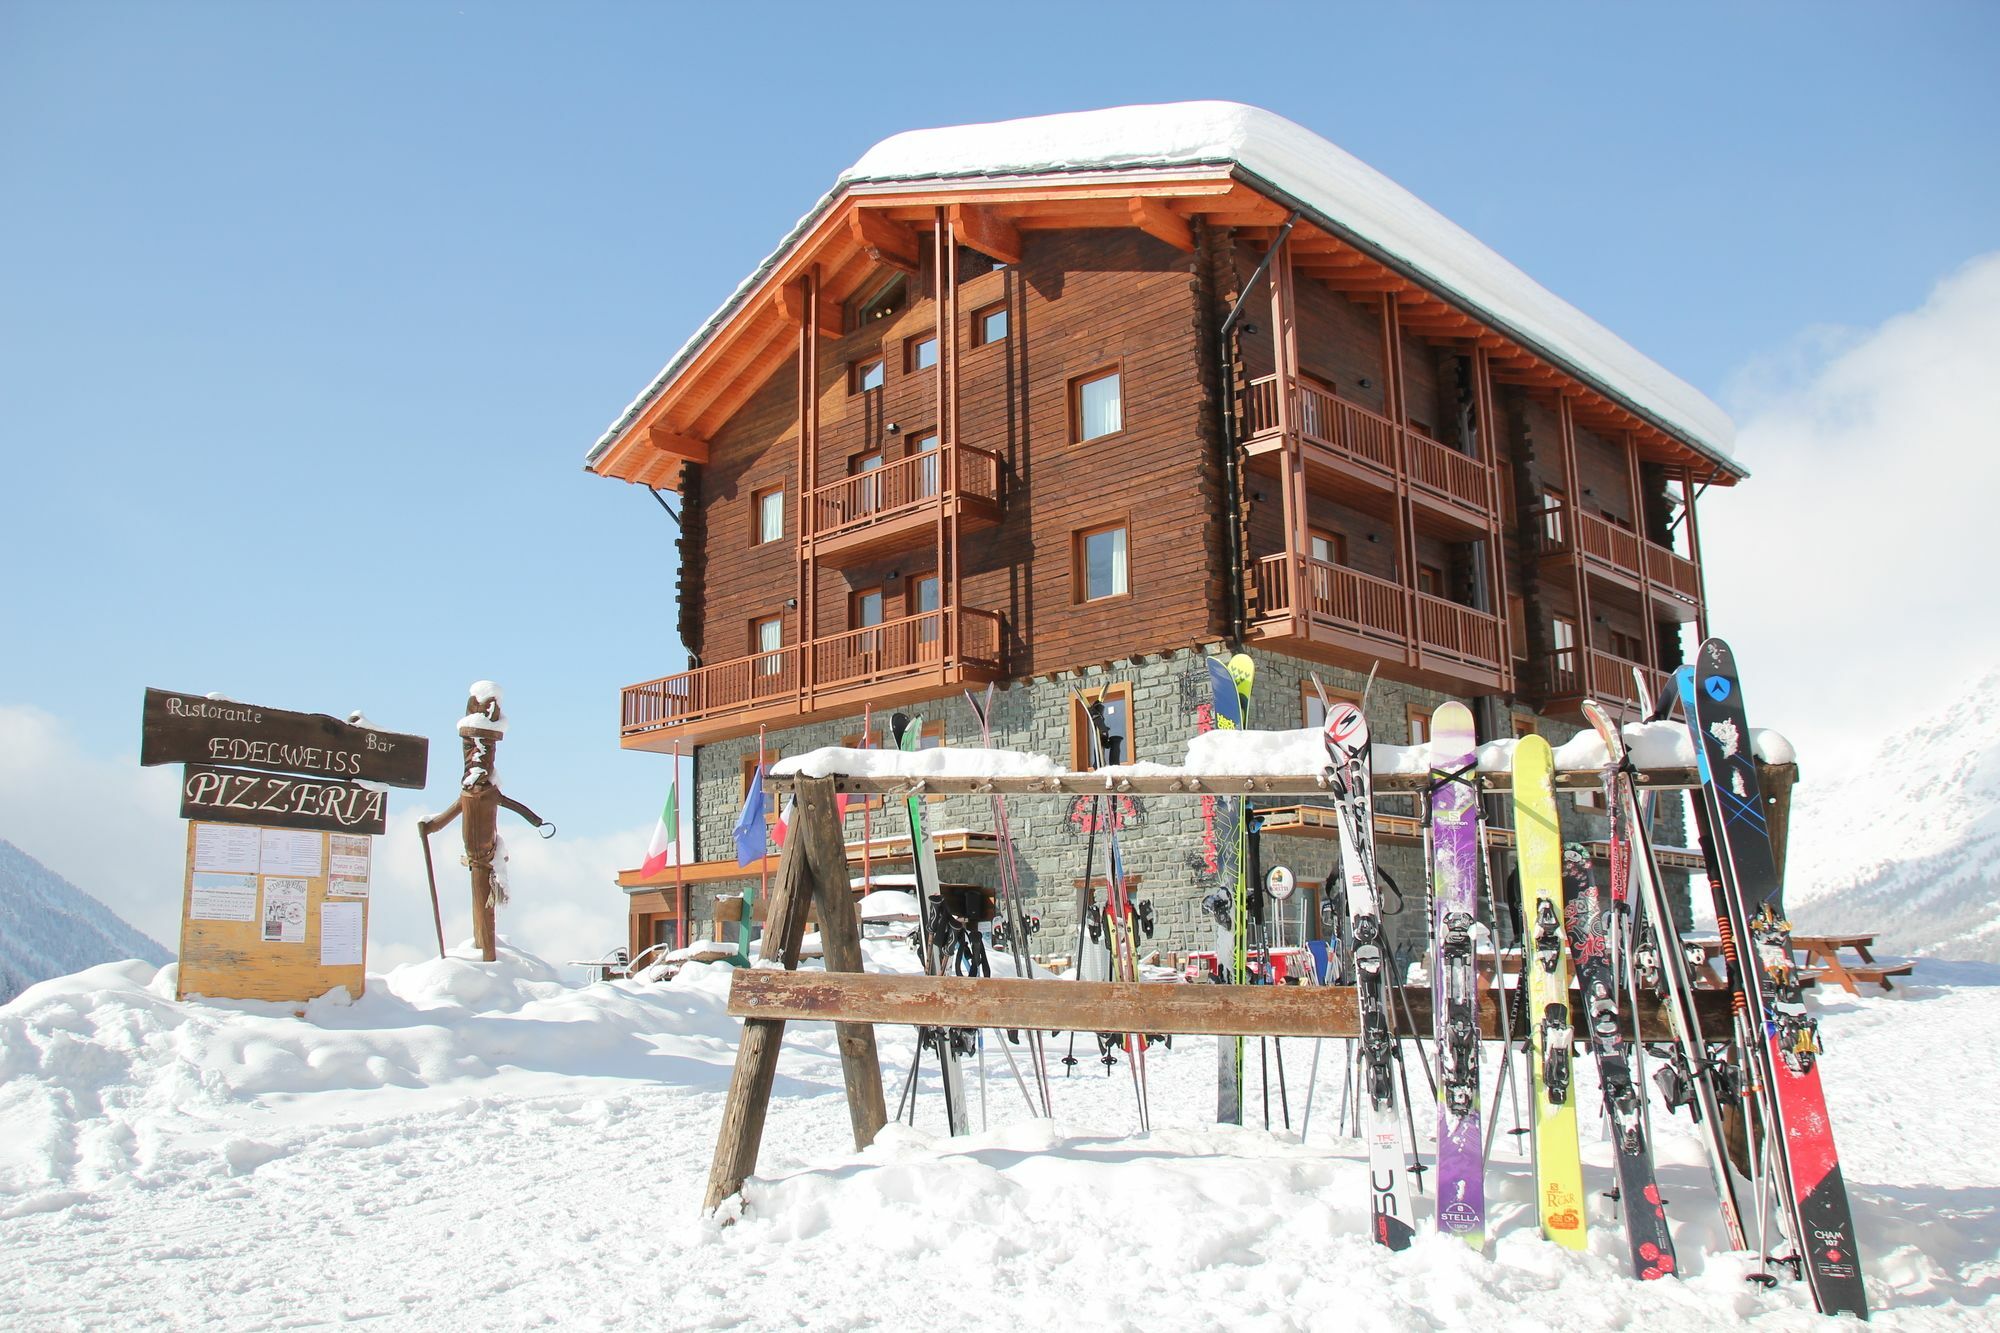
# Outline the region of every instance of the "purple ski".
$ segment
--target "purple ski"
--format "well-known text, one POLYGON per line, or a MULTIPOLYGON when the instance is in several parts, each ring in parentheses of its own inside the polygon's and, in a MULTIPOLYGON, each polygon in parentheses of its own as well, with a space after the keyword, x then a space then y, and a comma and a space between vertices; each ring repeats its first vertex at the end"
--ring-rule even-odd
POLYGON ((1480 1132, 1479 1079, 1478 974, 1474 936, 1480 868, 1475 739, 1472 714, 1462 703, 1448 702, 1434 711, 1431 734, 1431 790, 1428 807, 1433 903, 1433 1017, 1439 1072, 1438 1186, 1437 1223, 1441 1231, 1460 1236, 1483 1251, 1485 1243, 1483 1139, 1480 1132))

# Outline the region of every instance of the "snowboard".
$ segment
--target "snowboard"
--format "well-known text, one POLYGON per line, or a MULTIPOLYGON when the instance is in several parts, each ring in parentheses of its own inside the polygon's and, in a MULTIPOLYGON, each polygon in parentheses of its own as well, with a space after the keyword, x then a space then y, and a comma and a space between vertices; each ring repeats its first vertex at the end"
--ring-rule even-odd
POLYGON ((1376 1242, 1394 1251, 1408 1248, 1414 1235, 1408 1150, 1398 1098, 1386 963, 1375 862, 1372 793, 1372 739, 1361 709, 1345 701, 1334 704, 1328 713, 1324 734, 1335 806, 1342 874, 1348 911, 1351 964, 1361 1028, 1361 1122, 1369 1157, 1371 1233, 1376 1242))
POLYGON ((1523 979, 1529 1023, 1531 1115, 1538 1217, 1544 1237, 1575 1251, 1588 1247, 1579 1141, 1572 1080, 1572 1030, 1569 953, 1567 949, 1562 848, 1553 783, 1554 760, 1547 740, 1533 734, 1520 738, 1514 750, 1513 790, 1522 919, 1528 937, 1523 950, 1523 979))
POLYGON ((1485 1249, 1484 1150, 1480 1129, 1479 1082, 1478 970, 1474 937, 1480 869, 1479 809, 1473 720, 1469 708, 1455 701, 1442 704, 1433 714, 1430 746, 1431 782, 1427 819, 1432 867, 1433 1018, 1438 1074, 1437 1223, 1441 1231, 1462 1237, 1476 1248, 1485 1249))
POLYGON ((1716 909, 1731 981, 1761 1031, 1751 1053, 1766 1129, 1772 1143, 1791 1239, 1819 1310, 1868 1317, 1853 1221, 1820 1079, 1817 1022, 1805 1009, 1755 762, 1744 696, 1732 652, 1724 641, 1711 637, 1700 646, 1694 664, 1677 672, 1683 707, 1696 747, 1701 785, 1698 826, 1719 893, 1716 909))

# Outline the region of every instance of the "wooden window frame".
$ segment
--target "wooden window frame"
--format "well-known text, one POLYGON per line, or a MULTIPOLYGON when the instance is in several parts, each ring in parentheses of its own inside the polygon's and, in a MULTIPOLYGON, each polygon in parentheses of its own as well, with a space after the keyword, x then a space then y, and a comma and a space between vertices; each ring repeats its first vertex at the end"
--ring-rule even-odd
POLYGON ((1347 557, 1348 551, 1348 541, 1347 534, 1336 530, 1313 527, 1308 527, 1308 555, 1310 555, 1312 540, 1317 539, 1327 542, 1331 558, 1330 563, 1339 567, 1350 568, 1347 557))
POLYGON ((908 308, 910 300, 909 275, 897 271, 888 275, 879 283, 864 290, 865 294, 852 298, 851 316, 847 323, 849 332, 855 332, 886 319, 891 319, 908 308), (900 291, 900 299, 894 307, 871 316, 869 312, 872 307, 895 291, 900 291))
POLYGON ((1559 547, 1568 544, 1569 502, 1566 491, 1560 487, 1545 485, 1541 489, 1539 504, 1541 512, 1539 537, 1543 541, 1559 547))
POLYGON ((1416 590, 1436 598, 1445 599, 1446 574, 1441 567, 1419 561, 1417 564, 1415 586, 1416 590), (1425 585, 1427 575, 1431 579, 1433 586, 1427 589, 1425 585))
POLYGON ((1527 629, 1528 625, 1525 598, 1520 594, 1510 593, 1506 595, 1507 615, 1507 628, 1511 658, 1518 661, 1525 661, 1529 656, 1528 636, 1527 629))
POLYGON ((910 335, 904 339, 904 374, 915 375, 935 368, 938 361, 938 340, 936 330, 932 329, 910 335), (932 348, 930 364, 919 364, 921 349, 927 342, 932 348))
POLYGON ((856 358, 849 363, 849 373, 848 392, 851 397, 882 391, 886 386, 886 370, 885 359, 878 348, 872 352, 856 358), (871 368, 880 369, 883 383, 867 388, 863 388, 863 382, 871 368))
POLYGON ((1090 703, 1109 698, 1121 700, 1125 710, 1125 750, 1119 762, 1128 764, 1136 761, 1136 720, 1133 685, 1131 681, 1116 681, 1085 689, 1078 689, 1069 699, 1070 762, 1073 771, 1087 771, 1093 766, 1089 761, 1089 743, 1084 728, 1087 724, 1085 711, 1090 703))
POLYGON ((1068 439, 1071 446, 1096 445, 1119 439, 1129 431, 1128 418, 1124 405, 1125 401, 1124 363, 1122 359, 1070 378, 1067 391, 1068 405, 1068 439), (1115 376, 1119 382, 1119 409, 1120 423, 1118 429, 1086 438, 1082 438, 1082 391, 1085 386, 1115 376))
POLYGON ((1514 737, 1517 741, 1527 736, 1539 734, 1535 719, 1531 715, 1515 714, 1511 719, 1511 729, 1514 737))
MULTIPOLYGON (((758 756, 756 748, 751 748, 741 758, 739 764, 739 781, 735 803, 739 812, 748 794, 750 776, 757 766, 758 756)), ((772 799, 772 795, 767 786, 766 795, 766 825, 775 824, 779 803, 772 799)), ((774 765, 783 755, 782 747, 767 744, 764 749, 764 760, 767 765, 774 765)))
POLYGON ((1011 337, 1012 331, 1011 311, 1005 298, 975 308, 970 315, 969 346, 975 349, 1004 344, 1011 337), (1005 320, 1005 326, 1000 336, 988 338, 985 334, 985 328, 988 318, 995 313, 1001 314, 1005 320))
POLYGON ((1072 605, 1080 606, 1114 602, 1132 596, 1133 543, 1129 514, 1074 530, 1071 535, 1072 572, 1072 605), (1121 529, 1125 535, 1125 566, 1124 591, 1109 593, 1095 598, 1088 596, 1087 539, 1093 535, 1121 529))
POLYGON ((751 501, 751 546, 759 546, 781 542, 785 536, 784 495, 785 491, 783 485, 753 490, 751 501), (779 530, 776 536, 767 538, 763 534, 763 505, 773 495, 779 497, 779 530))
MULTIPOLYGON (((1314 722, 1311 711, 1321 703, 1311 680, 1307 679, 1300 682, 1299 686, 1302 726, 1307 727, 1324 726, 1323 722, 1314 722)), ((1325 691, 1330 702, 1346 701, 1360 707, 1363 701, 1361 692, 1342 687, 1328 686, 1325 691)))
POLYGON ((1428 744, 1431 735, 1430 731, 1435 710, 1422 708, 1416 705, 1406 704, 1406 745, 1428 744), (1415 736, 1414 727, 1422 727, 1422 737, 1415 736))
POLYGON ((877 627, 887 620, 887 591, 885 585, 878 584, 851 589, 848 596, 848 631, 854 631, 877 627), (858 610, 863 600, 872 594, 880 601, 880 618, 873 627, 859 623, 857 616, 858 610))

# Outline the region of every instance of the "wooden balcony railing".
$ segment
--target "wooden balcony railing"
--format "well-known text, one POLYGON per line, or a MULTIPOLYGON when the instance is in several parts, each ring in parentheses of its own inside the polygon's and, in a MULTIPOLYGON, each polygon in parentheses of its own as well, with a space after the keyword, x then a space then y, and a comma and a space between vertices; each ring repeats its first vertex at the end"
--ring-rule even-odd
POLYGON ((1465 663, 1498 671, 1502 662, 1502 633, 1498 617, 1420 591, 1415 595, 1420 645, 1425 653, 1447 656, 1465 663))
POLYGON ((1591 649, 1582 651, 1573 648, 1554 653, 1544 667, 1545 692, 1552 698, 1579 699, 1588 696, 1603 702, 1632 707, 1650 706, 1665 680, 1665 673, 1600 650, 1591 649), (1642 698, 1634 677, 1635 670, 1643 673, 1647 683, 1647 694, 1642 698))
MULTIPOLYGON (((1396 467, 1395 426, 1389 419, 1301 380, 1299 384, 1299 428, 1302 439, 1393 477, 1396 467)), ((1253 379, 1246 402, 1247 433, 1251 439, 1278 430, 1278 383, 1275 375, 1253 379)))
POLYGON ((1479 460, 1453 449, 1414 430, 1406 430, 1404 434, 1408 444, 1410 474, 1413 482, 1448 500, 1484 514, 1488 508, 1485 467, 1479 460))
POLYGON ((1293 602, 1288 559, 1282 554, 1259 558, 1251 573, 1261 619, 1295 613, 1379 642, 1401 646, 1413 642, 1423 653, 1498 672, 1502 666, 1503 634, 1498 617, 1352 569, 1315 560, 1305 560, 1305 599, 1293 602))
POLYGON ((682 725, 765 702, 798 696, 802 685, 800 647, 790 646, 626 687, 622 692, 621 732, 628 735, 682 725))
POLYGON ((939 669, 948 661, 966 661, 998 670, 1000 658, 999 615, 981 610, 965 610, 956 618, 935 610, 815 640, 810 647, 811 689, 815 691, 881 683, 896 678, 939 669))
POLYGON ((621 733, 626 736, 683 727, 749 709, 790 703, 798 707, 809 693, 883 684, 966 668, 995 673, 1004 669, 1002 616, 974 607, 933 611, 729 661, 626 687, 622 692, 621 733))
POLYGON ((1294 607, 1286 556, 1281 554, 1258 559, 1253 576, 1261 616, 1275 616, 1297 611, 1361 635, 1399 644, 1407 638, 1407 592, 1399 584, 1319 560, 1306 560, 1306 598, 1294 607))
POLYGON ((1537 515, 1536 537, 1541 554, 1580 556, 1585 562, 1636 581, 1643 575, 1661 590, 1692 604, 1700 600, 1699 576, 1693 562, 1670 549, 1640 537, 1629 530, 1568 503, 1546 505, 1537 515))
POLYGON ((1657 586, 1692 604, 1701 601, 1700 579, 1697 568, 1693 562, 1680 554, 1649 540, 1645 544, 1644 552, 1647 577, 1657 586))
POLYGON ((1002 459, 990 451, 963 444, 914 454, 872 470, 854 474, 815 488, 808 496, 805 508, 808 538, 826 538, 903 516, 927 505, 961 493, 997 503, 1000 495, 1002 459))

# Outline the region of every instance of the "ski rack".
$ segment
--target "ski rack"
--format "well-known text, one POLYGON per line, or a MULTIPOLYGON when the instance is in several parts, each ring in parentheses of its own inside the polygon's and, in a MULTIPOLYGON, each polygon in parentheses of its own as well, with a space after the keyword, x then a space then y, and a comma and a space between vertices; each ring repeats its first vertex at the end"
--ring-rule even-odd
MULTIPOLYGON (((1142 796, 1260 795, 1309 797, 1331 791, 1326 774, 1272 775, 1122 774, 1115 771, 1027 777, 778 777, 770 783, 790 786, 798 811, 797 829, 784 844, 757 966, 733 974, 727 1012, 745 1021, 719 1130, 703 1211, 710 1212, 736 1194, 755 1170, 785 1023, 793 1020, 834 1022, 855 1148, 867 1148, 888 1122, 874 1024, 1285 1037, 1357 1037, 1360 1023, 1347 988, 1246 987, 864 974, 859 929, 837 809, 838 795, 984 794, 1065 795, 1115 793, 1142 796), (820 924, 825 972, 797 972, 809 910, 820 924)), ((1796 765, 1760 764, 1779 864, 1796 765)), ((1633 770, 1637 788, 1667 790, 1697 786, 1694 768, 1633 770)), ((1729 1032, 1730 996, 1725 990, 1699 993, 1704 1031, 1729 1032)), ((1421 1033, 1429 1021, 1430 988, 1398 987, 1406 1025, 1421 1033)), ((1635 1015, 1639 1041, 1671 1040, 1666 1009, 1654 1000, 1635 1015)), ((1376 793, 1421 792, 1430 780, 1427 774, 1376 774, 1376 793)), ((1483 991, 1479 1016, 1482 1039, 1500 1038, 1497 999, 1483 991)), ((1598 789, 1599 770, 1558 772, 1558 790, 1598 789)), ((1510 772, 1478 773, 1480 791, 1511 791, 1510 772)))

